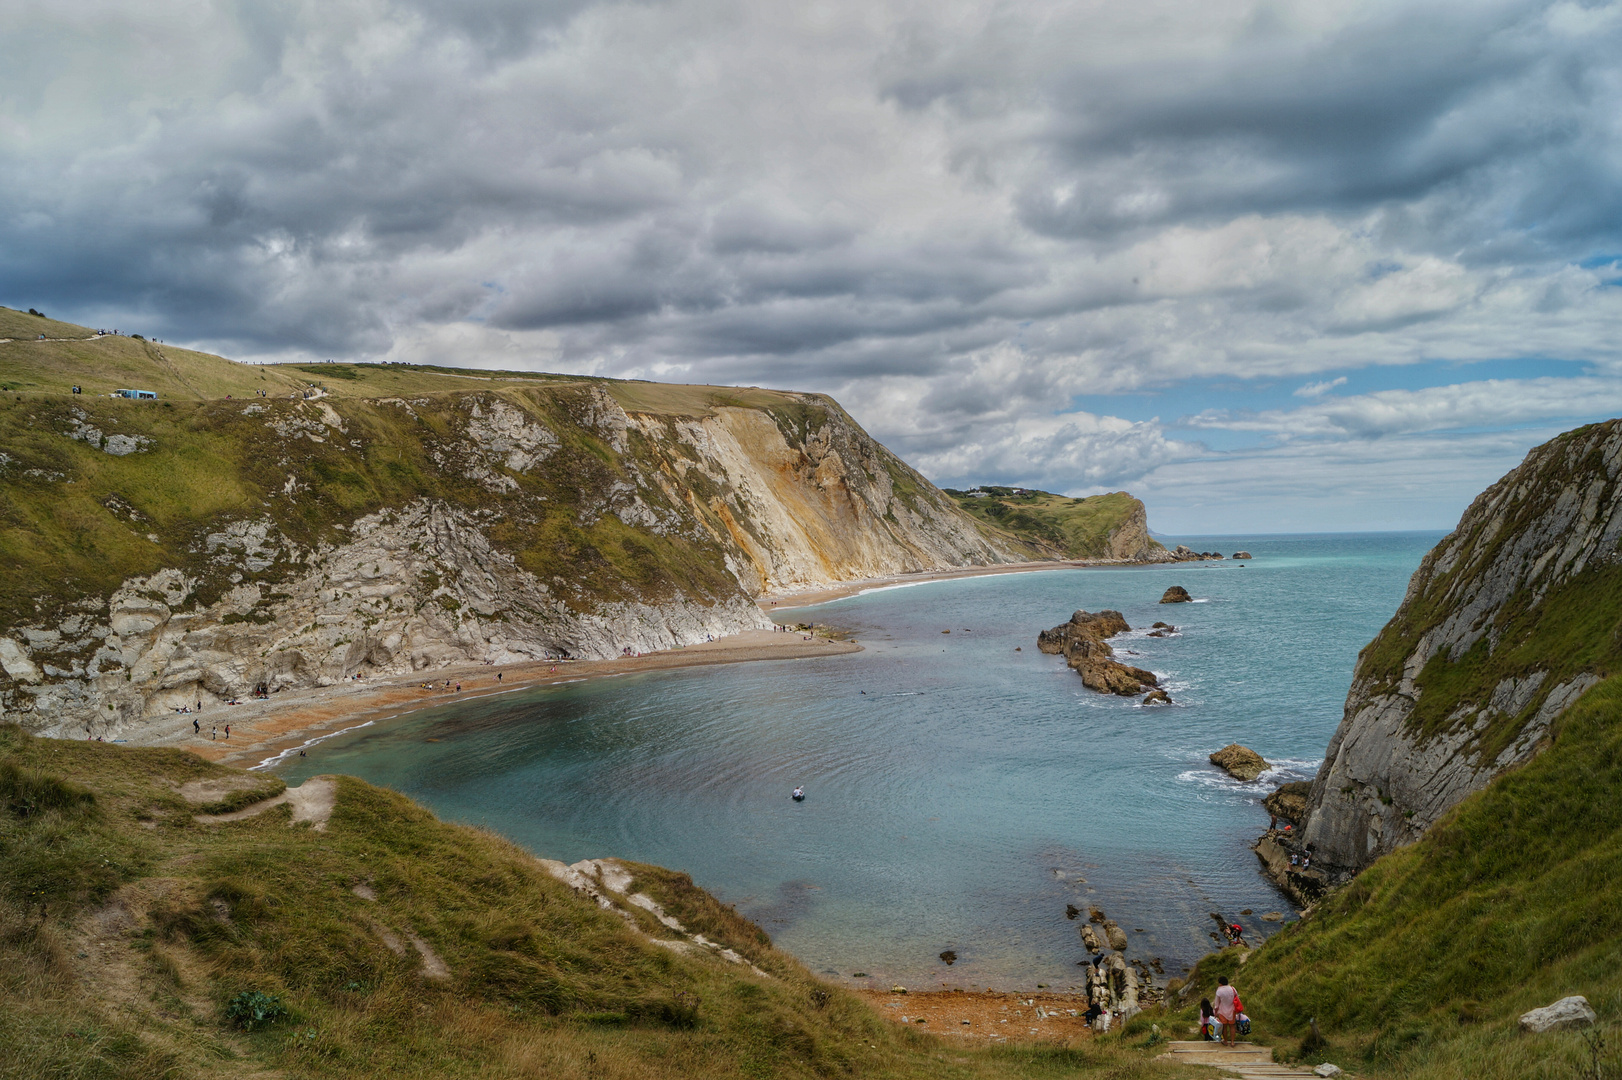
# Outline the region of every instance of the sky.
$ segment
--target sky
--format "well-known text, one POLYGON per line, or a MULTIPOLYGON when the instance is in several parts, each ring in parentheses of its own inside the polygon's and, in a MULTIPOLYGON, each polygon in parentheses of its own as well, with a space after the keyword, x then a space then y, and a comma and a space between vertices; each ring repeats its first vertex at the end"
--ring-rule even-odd
POLYGON ((1622 413, 1622 11, 1616 3, 1117 0, 1111 2, 596 0, 0 1, 0 303, 253 360, 394 360, 829 392, 872 433, 941 485, 1016 484, 1079 495, 1126 488, 1146 501, 1155 530, 1172 534, 1450 528, 1473 496, 1560 430, 1622 413))

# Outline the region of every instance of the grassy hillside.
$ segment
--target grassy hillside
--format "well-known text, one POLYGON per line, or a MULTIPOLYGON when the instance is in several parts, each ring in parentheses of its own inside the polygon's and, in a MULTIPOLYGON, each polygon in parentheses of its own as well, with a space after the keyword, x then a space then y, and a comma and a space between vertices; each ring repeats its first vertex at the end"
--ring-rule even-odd
POLYGON ((1041 557, 1085 558, 1110 558, 1110 538, 1137 513, 1142 511, 1142 503, 1125 491, 1082 498, 1073 498, 1037 490, 986 486, 974 490, 980 494, 946 489, 960 507, 976 519, 1023 542, 1041 557))
POLYGON ((1073 1047, 973 1049, 896 1026, 841 989, 821 984, 758 929, 675 872, 634 865, 635 883, 693 931, 734 949, 765 975, 710 955, 684 955, 649 944, 648 935, 681 938, 635 907, 636 929, 553 879, 530 855, 486 832, 444 824, 402 796, 343 777, 325 831, 292 822, 286 804, 238 822, 201 824, 195 818, 280 791, 281 782, 210 764, 187 752, 36 739, 11 726, 0 731, 0 1076, 85 1078, 334 1077, 594 1077, 1109 1077, 1175 1076, 1112 1038, 1073 1047), (231 1002, 247 992, 274 997, 286 1014, 270 1023, 230 1019, 231 1002), (181 785, 198 781, 247 783, 254 789, 203 807, 184 800, 181 785), (437 978, 423 951, 445 965, 437 978))
POLYGON ((1515 1030, 1518 1014, 1574 993, 1587 997, 1608 1029, 1604 1076, 1622 1075, 1617 1026, 1622 1017, 1622 771, 1622 679, 1611 678, 1590 690, 1563 718, 1549 750, 1461 803, 1418 843, 1381 858, 1301 922, 1276 935, 1241 968, 1233 951, 1206 960, 1196 970, 1202 993, 1210 994, 1217 974, 1232 976, 1260 1029, 1292 1048, 1315 1016, 1335 1048, 1331 1059, 1369 1074, 1415 1078, 1551 1078, 1595 1075, 1579 1070, 1594 1059, 1579 1033, 1523 1037, 1515 1030))

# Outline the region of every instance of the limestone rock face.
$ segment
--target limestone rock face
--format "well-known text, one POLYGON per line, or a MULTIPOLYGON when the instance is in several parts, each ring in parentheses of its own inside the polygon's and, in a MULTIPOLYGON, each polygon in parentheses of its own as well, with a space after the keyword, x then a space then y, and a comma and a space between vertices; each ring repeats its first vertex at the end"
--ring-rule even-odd
POLYGON ((1235 778, 1245 782, 1253 781, 1270 766, 1261 755, 1250 749, 1238 744, 1232 744, 1210 755, 1209 760, 1235 778))
POLYGON ((1564 998, 1550 1005, 1527 1012, 1518 1019, 1520 1031, 1531 1033, 1579 1029, 1593 1026, 1598 1016, 1584 996, 1577 995, 1564 998))
MULTIPOLYGON (((703 388, 621 389, 631 407, 598 384, 529 391, 478 391, 409 398, 218 402, 220 436, 254 447, 249 473, 222 473, 222 486, 241 483, 262 494, 246 509, 173 526, 160 569, 128 575, 111 592, 61 595, 55 607, 0 627, 0 718, 47 734, 113 736, 180 705, 337 682, 354 675, 394 675, 459 664, 567 657, 589 659, 670 648, 769 624, 754 597, 870 576, 1015 561, 1019 557, 865 432, 829 398, 772 393, 759 408, 737 406, 703 388), (339 511, 334 489, 380 504, 354 512, 339 511), (385 446, 366 441, 386 431, 385 446)), ((128 493, 106 505, 139 533, 151 528, 128 493)), ((80 411, 65 434, 83 443, 91 414, 80 411)))
POLYGON ((1065 655, 1069 666, 1081 676, 1085 686, 1099 692, 1130 696, 1156 688, 1159 680, 1152 672, 1121 663, 1113 658, 1113 650, 1105 639, 1130 628, 1121 613, 1111 610, 1090 613, 1083 610, 1074 613, 1070 621, 1039 634, 1037 644, 1042 653, 1065 655))
POLYGON ((1598 653, 1577 657, 1561 635, 1576 620, 1614 627, 1622 617, 1615 597, 1622 548, 1622 422, 1614 420, 1572 431, 1532 450, 1522 464, 1479 496, 1464 513, 1457 528, 1424 557, 1395 616, 1359 658, 1342 718, 1312 787, 1302 840, 1315 849, 1315 861, 1344 878, 1385 853, 1417 839, 1447 810, 1500 774, 1526 761, 1557 735, 1561 715, 1598 681, 1597 665, 1610 665, 1621 641, 1608 640, 1598 653))
POLYGON ((1159 603, 1164 604, 1174 603, 1191 602, 1193 598, 1183 586, 1173 585, 1166 590, 1159 603))

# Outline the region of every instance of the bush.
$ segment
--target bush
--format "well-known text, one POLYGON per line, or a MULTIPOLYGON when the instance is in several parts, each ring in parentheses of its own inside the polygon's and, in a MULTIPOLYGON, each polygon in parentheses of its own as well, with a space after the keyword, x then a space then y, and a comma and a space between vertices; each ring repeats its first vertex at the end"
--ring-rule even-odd
POLYGON ((287 1018, 289 1013, 278 996, 266 994, 260 991, 250 991, 244 990, 231 999, 226 1008, 226 1018, 245 1031, 251 1031, 258 1026, 267 1026, 287 1018))

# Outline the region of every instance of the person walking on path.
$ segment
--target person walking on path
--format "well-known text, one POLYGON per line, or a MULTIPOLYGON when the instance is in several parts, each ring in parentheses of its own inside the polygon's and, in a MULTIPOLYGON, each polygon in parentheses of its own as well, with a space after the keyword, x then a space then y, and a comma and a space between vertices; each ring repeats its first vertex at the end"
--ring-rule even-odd
POLYGON ((1215 995, 1214 1006, 1216 1017, 1222 1028, 1222 1045, 1237 1045, 1235 1034, 1238 1014, 1241 1010, 1237 993, 1226 977, 1222 976, 1218 979, 1219 985, 1215 995))
POLYGON ((226 738, 229 739, 230 735, 230 725, 231 724, 227 723, 224 728, 226 738))
POLYGON ((193 723, 194 729, 194 733, 200 734, 200 723, 195 717, 193 723))

